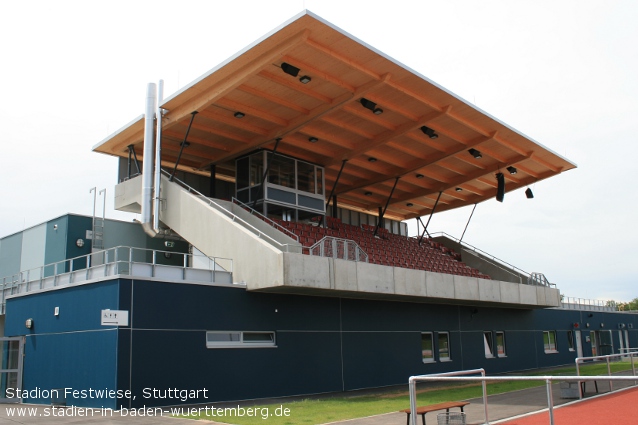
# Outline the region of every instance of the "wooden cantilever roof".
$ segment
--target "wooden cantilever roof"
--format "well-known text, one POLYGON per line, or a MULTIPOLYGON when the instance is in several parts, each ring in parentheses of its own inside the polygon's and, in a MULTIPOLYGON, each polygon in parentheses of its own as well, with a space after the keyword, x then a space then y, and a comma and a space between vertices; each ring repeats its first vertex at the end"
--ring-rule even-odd
MULTIPOLYGON (((363 43, 311 13, 306 11, 164 101, 162 107, 168 111, 163 118, 162 164, 173 167, 193 112, 197 111, 188 138, 190 145, 183 152, 180 168, 186 171, 207 173, 210 164, 216 164, 219 177, 234 178, 234 159, 258 148, 273 149, 276 138, 281 138, 277 152, 326 166, 326 193, 332 190, 343 161, 347 161, 335 190, 340 206, 373 213, 385 205, 397 178, 397 184, 386 214, 388 218, 405 219, 430 214, 438 195, 442 192, 436 211, 443 211, 493 198, 497 187, 496 172, 504 173, 507 192, 574 168, 575 164, 537 143, 429 80, 363 43), (288 64, 299 70, 297 77, 283 71, 282 64, 288 64), (432 129, 438 138, 430 138, 421 127, 432 129), (476 158, 468 152, 471 148, 479 151, 482 157, 476 158), (516 167, 517 174, 509 174, 506 167, 516 167), (310 76, 310 81, 304 84, 299 79, 310 76), (374 102, 366 108, 362 99, 374 102), (246 114, 243 118, 234 117, 236 112, 246 114), (384 111, 378 115, 373 112, 377 107, 384 111)), ((143 142, 143 118, 138 118, 94 147, 95 151, 122 157, 128 156, 127 146, 134 145, 137 154, 141 159, 143 142)))

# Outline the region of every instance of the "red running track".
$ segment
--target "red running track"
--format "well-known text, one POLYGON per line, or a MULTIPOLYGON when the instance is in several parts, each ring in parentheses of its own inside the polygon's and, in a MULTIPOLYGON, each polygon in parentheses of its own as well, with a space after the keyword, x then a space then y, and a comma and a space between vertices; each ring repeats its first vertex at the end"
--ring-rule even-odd
MULTIPOLYGON (((638 387, 605 395, 554 408, 554 425, 617 425, 638 424, 638 387)), ((546 411, 500 423, 500 425, 549 425, 549 413, 546 411)))

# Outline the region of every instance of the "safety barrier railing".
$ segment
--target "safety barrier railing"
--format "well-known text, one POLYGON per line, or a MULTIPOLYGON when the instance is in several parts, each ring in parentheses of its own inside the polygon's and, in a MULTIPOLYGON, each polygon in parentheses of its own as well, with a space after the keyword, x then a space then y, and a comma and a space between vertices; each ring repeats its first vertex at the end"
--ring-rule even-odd
MULTIPOLYGON (((605 360, 607 367, 608 376, 611 376, 611 367, 610 360, 616 358, 620 359, 623 358, 630 357, 631 362, 632 376, 636 376, 636 370, 634 361, 634 357, 638 354, 638 352, 629 352, 624 354, 623 353, 598 356, 586 357, 577 357, 575 360, 576 372, 580 377, 580 364, 586 361, 596 361, 605 360)), ((579 398, 582 399, 583 397, 583 391, 582 387, 578 384, 579 394, 579 398)), ((611 380, 609 381, 610 391, 613 391, 613 385, 611 380)), ((633 382, 636 384, 637 380, 633 382)))
POLYGON ((368 254, 353 240, 326 236, 317 242, 308 249, 310 255, 333 258, 342 259, 359 262, 368 262, 369 260, 368 254))
POLYGON ((237 205, 244 209, 252 215, 256 216, 263 221, 296 241, 299 242, 299 236, 292 232, 287 229, 261 213, 234 197, 232 197, 232 202, 237 205))
POLYGON ((507 262, 472 245, 468 243, 454 237, 444 232, 436 232, 431 235, 432 236, 440 235, 450 239, 455 242, 459 244, 467 249, 479 254, 483 257, 487 258, 508 268, 515 270, 516 272, 524 275, 529 277, 529 273, 507 262))
POLYGON ((564 296, 561 300, 562 308, 569 309, 579 310, 602 311, 618 311, 617 307, 614 303, 610 301, 591 299, 564 296))
MULTIPOLYGON (((552 383, 556 381, 593 381, 600 380, 600 376, 488 376, 458 376, 464 374, 476 374, 476 371, 467 371, 451 372, 457 376, 428 375, 410 376, 409 381, 410 406, 411 412, 417 412, 417 407, 416 382, 434 382, 438 381, 459 383, 468 381, 473 382, 482 382, 482 395, 483 399, 485 420, 484 424, 489 425, 486 382, 527 381, 545 381, 546 385, 547 399, 549 418, 549 424, 554 425, 554 417, 553 410, 554 406, 553 399, 552 383)), ((623 381, 634 381, 637 379, 633 376, 606 376, 604 380, 623 381)), ((417 425, 417 415, 413 413, 410 417, 410 425, 417 425)))
POLYGON ((213 283, 224 274, 224 283, 232 283, 233 264, 232 259, 179 252, 123 246, 119 246, 52 263, 23 271, 14 275, 2 278, 1 282, 2 286, 1 312, 3 315, 6 296, 30 292, 37 290, 69 285, 97 278, 116 275, 131 275, 147 277, 154 277, 156 270, 162 270, 162 276, 172 279, 203 281, 213 283), (211 273, 197 273, 205 270, 211 273))
MULTIPOLYGON (((211 199, 177 178, 173 177, 172 181, 176 183, 185 190, 219 212, 230 218, 233 222, 242 226, 260 238, 284 252, 292 252, 301 253, 301 246, 297 245, 283 244, 278 241, 243 219, 225 207, 211 199)), ((171 177, 170 173, 163 169, 162 172, 166 177, 171 177)))

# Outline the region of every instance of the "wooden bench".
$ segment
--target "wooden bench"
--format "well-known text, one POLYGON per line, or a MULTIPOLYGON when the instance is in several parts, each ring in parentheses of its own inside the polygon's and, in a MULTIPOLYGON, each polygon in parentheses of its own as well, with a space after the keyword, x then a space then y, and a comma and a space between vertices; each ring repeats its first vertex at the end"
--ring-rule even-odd
MULTIPOLYGON (((456 402, 447 402, 441 403, 425 406, 417 407, 416 414, 422 416, 423 425, 426 425, 425 417, 426 413, 441 410, 446 410, 448 413, 451 408, 459 407, 463 413, 465 405, 471 404, 469 402, 461 401, 456 402)), ((405 409, 400 411, 407 414, 407 425, 411 424, 410 423, 411 409, 405 409)))

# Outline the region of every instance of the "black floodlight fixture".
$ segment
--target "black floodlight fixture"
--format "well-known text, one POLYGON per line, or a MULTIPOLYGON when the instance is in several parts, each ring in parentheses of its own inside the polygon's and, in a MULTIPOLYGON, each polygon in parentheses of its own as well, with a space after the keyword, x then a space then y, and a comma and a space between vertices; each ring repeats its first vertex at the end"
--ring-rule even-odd
POLYGON ((473 148, 472 148, 467 151, 475 158, 478 159, 482 158, 482 156, 481 152, 473 148))
POLYGON ((525 192, 526 197, 529 199, 535 198, 534 197, 532 190, 529 188, 527 188, 525 192))
POLYGON ((511 166, 510 166, 506 168, 508 172, 512 175, 518 174, 517 173, 517 169, 515 167, 511 166))
POLYGON ((413 203, 407 203, 406 206, 409 207, 413 207, 413 203))
POLYGON ((455 190, 457 192, 461 192, 463 189, 460 187, 456 187, 455 190))
POLYGON ((419 179, 425 178, 424 177, 424 175, 422 174, 416 174, 416 178, 419 179))
POLYGON ((373 163, 377 161, 377 158, 373 157, 369 157, 368 160, 369 162, 373 163))
POLYGON ((306 75, 303 75, 299 80, 300 82, 304 84, 308 84, 311 80, 311 77, 306 75))
POLYGON ((360 101, 362 105, 363 106, 367 109, 371 110, 375 115, 379 115, 383 113, 383 110, 380 108, 378 108, 376 103, 365 98, 361 98, 360 101))
POLYGON ((319 139, 316 137, 309 137, 309 142, 314 143, 318 142, 319 139))
POLYGON ((241 118, 245 117, 245 113, 238 111, 239 112, 235 112, 234 115, 235 118, 241 118))
POLYGON ((294 77, 297 77, 300 71, 300 69, 296 67, 285 62, 284 61, 281 65, 282 70, 287 74, 288 74, 294 77))
POLYGON ((371 196, 372 194, 372 192, 367 191, 366 193, 365 191, 365 196, 371 196))
POLYGON ((423 126, 419 129, 421 129, 421 131, 431 139, 436 139, 438 138, 438 134, 436 134, 434 130, 426 126, 423 126))

